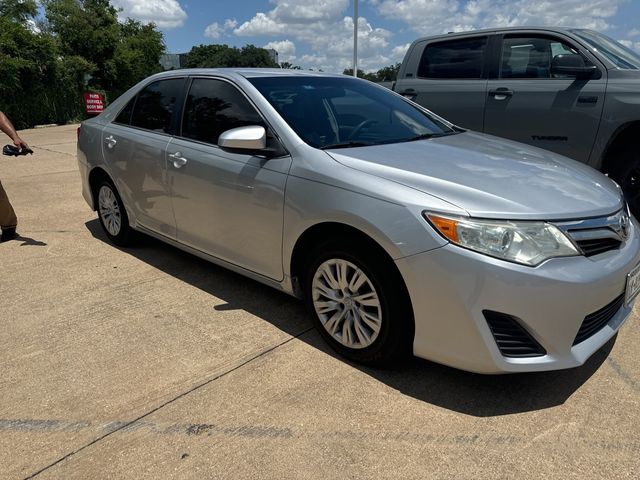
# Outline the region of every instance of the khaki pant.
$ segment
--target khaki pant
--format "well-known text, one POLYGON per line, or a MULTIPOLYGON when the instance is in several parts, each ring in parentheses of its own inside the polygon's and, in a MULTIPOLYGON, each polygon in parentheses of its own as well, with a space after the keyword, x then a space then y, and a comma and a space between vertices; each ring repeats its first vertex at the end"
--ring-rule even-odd
POLYGON ((17 218, 15 213, 4 189, 0 181, 0 228, 4 230, 8 228, 15 228, 17 224, 17 218))

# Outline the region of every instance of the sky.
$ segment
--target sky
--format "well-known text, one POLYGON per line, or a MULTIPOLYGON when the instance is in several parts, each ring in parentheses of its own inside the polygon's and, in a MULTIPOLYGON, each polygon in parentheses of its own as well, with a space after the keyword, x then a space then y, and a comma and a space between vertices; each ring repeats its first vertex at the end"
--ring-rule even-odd
MULTIPOLYGON (((329 72, 340 72, 352 66, 354 0, 112 0, 112 4, 122 10, 119 15, 147 22, 153 21, 163 33, 168 53, 183 53, 200 44, 224 44, 241 47, 247 44, 276 49, 280 61, 329 72)), ((545 25, 589 28, 602 32, 640 52, 640 0, 359 0, 358 67, 370 72, 401 61, 410 43, 419 36, 500 26, 545 25)))

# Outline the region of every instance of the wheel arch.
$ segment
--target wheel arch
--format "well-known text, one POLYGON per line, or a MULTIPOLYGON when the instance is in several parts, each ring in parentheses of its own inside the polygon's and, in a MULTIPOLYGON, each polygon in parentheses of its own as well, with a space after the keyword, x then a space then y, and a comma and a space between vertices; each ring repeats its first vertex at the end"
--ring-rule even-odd
MULTIPOLYGON (((397 342, 393 348, 383 356, 387 358, 398 358, 413 351, 413 344, 415 337, 415 316, 411 297, 405 281, 391 254, 377 241, 365 232, 349 225, 337 222, 322 222, 311 226, 304 231, 295 244, 291 257, 291 267, 290 271, 295 294, 309 303, 309 298, 303 290, 303 284, 309 280, 303 280, 305 269, 314 259, 313 252, 326 241, 328 248, 335 247, 335 240, 340 246, 340 241, 344 240, 346 250, 357 257, 359 251, 352 251, 354 241, 358 242, 358 248, 371 263, 375 257, 375 263, 382 262, 386 263, 375 265, 384 269, 386 280, 392 284, 398 297, 391 303, 403 313, 396 318, 397 323, 397 342)), ((365 360, 361 358, 354 361, 372 362, 373 365, 385 365, 387 360, 381 357, 365 360)))
POLYGON ((305 229, 296 241, 289 257, 288 271, 292 281, 294 293, 300 297, 300 280, 304 272, 304 268, 310 259, 309 255, 316 246, 330 239, 344 239, 345 243, 355 240, 362 242, 369 247, 373 249, 392 264, 402 282, 405 289, 404 280, 401 275, 395 264, 393 256, 380 242, 367 233, 362 230, 347 224, 335 221, 327 221, 312 225, 305 229))
POLYGON ((638 139, 640 136, 640 121, 632 121, 617 128, 608 143, 601 161, 600 170, 604 173, 610 173, 615 170, 618 164, 618 155, 627 148, 633 145, 639 143, 638 139))
POLYGON ((97 211, 97 188, 100 182, 104 180, 110 181, 111 183, 115 183, 109 174, 108 174, 106 170, 99 166, 93 168, 89 174, 89 185, 91 190, 92 206, 93 211, 97 211))

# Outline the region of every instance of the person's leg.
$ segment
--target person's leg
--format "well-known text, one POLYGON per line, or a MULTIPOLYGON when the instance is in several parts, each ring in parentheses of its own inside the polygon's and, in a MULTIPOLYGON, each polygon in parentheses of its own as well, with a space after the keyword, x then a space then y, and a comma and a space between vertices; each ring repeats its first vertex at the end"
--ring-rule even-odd
POLYGON ((14 232, 17 225, 17 218, 14 210, 3 187, 0 181, 0 227, 4 233, 14 232))

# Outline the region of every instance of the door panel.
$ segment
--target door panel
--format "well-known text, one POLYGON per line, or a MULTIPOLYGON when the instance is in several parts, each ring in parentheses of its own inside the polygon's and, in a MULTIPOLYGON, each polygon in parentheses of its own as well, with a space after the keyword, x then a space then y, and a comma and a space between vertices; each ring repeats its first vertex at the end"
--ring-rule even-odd
POLYGON ((282 239, 284 194, 287 176, 291 163, 290 157, 267 160, 259 157, 225 152, 216 146, 175 138, 169 143, 168 154, 179 154, 187 163, 177 168, 173 161, 169 160, 169 179, 177 228, 177 237, 180 242, 219 258, 273 279, 283 280, 282 257, 282 239))
POLYGON ((562 154, 583 162, 588 160, 598 128, 604 102, 606 78, 579 79, 553 75, 550 70, 551 59, 556 55, 579 50, 564 41, 550 37, 515 36, 504 36, 499 79, 489 79, 485 113, 484 132, 526 143, 562 154))
POLYGON ((199 250, 275 280, 283 280, 282 251, 282 234, 285 185, 291 162, 291 157, 267 159, 239 151, 223 150, 217 146, 219 135, 229 129, 252 125, 267 126, 255 107, 239 89, 228 81, 212 78, 193 78, 184 106, 181 137, 172 140, 167 149, 170 185, 179 241, 199 250))
POLYGON ((483 127, 487 80, 439 80, 417 79, 406 79, 402 81, 403 88, 397 93, 414 90, 414 101, 454 124, 471 130, 482 131, 483 127))
POLYGON ((179 77, 151 82, 128 102, 111 124, 107 125, 103 131, 103 150, 105 160, 109 166, 119 192, 124 202, 132 221, 154 231, 175 239, 176 233, 170 193, 167 181, 166 149, 179 117, 177 107, 182 101, 186 77, 179 77))
POLYGON ((168 188, 165 154, 170 137, 116 124, 110 124, 103 129, 103 149, 105 160, 109 166, 118 190, 128 210, 132 213, 131 218, 145 227, 175 239, 175 229, 170 192, 168 188))
POLYGON ((405 72, 405 78, 399 79, 395 91, 413 100, 449 121, 464 128, 481 131, 483 127, 487 83, 486 76, 486 54, 488 46, 488 36, 478 36, 430 43, 422 46, 423 50, 415 54, 420 56, 419 62, 412 64, 413 72, 405 72))

